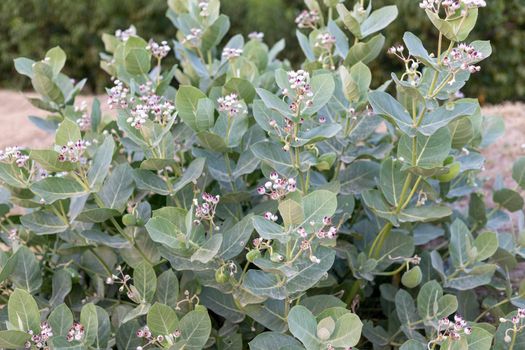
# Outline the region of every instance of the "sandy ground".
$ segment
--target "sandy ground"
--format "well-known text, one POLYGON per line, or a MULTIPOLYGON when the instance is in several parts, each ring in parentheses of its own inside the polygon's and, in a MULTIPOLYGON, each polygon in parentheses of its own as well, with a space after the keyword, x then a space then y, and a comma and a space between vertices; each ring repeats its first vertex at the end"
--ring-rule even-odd
MULTIPOLYGON (((515 103, 505 103, 501 105, 484 107, 484 115, 498 115, 504 117, 506 128, 505 135, 490 147, 484 150, 487 159, 485 175, 491 184, 498 175, 502 175, 506 183, 512 186, 511 171, 513 160, 520 156, 525 156, 525 104, 515 103)), ((46 112, 33 107, 27 99, 28 95, 14 91, 0 90, 0 148, 12 145, 16 145, 29 148, 44 147, 52 143, 52 137, 32 124, 27 117, 30 115, 45 116, 46 112)), ((79 96, 77 102, 86 101, 90 107, 94 96, 79 96)), ((99 96, 103 110, 108 113, 105 96, 99 96)))

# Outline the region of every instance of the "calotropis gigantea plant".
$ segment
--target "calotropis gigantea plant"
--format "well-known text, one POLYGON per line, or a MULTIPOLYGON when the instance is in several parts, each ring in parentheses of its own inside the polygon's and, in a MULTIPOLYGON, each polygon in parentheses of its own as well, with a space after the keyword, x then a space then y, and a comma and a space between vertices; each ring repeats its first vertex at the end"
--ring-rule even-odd
POLYGON ((2 296, 0 348, 100 349, 405 349, 520 349, 524 343, 524 287, 509 276, 525 255, 525 231, 519 187, 525 188, 525 159, 518 160, 512 170, 516 188, 505 188, 497 180, 490 210, 486 208, 479 174, 485 161, 480 152, 503 132, 499 118, 483 116, 477 100, 463 97, 460 90, 492 52, 488 41, 467 41, 484 0, 423 0, 419 4, 436 28, 437 46, 421 42, 414 34, 406 33, 402 43, 385 51, 382 30, 398 16, 395 5, 373 10, 371 2, 356 1, 351 9, 337 0, 305 0, 306 8, 297 18, 297 36, 306 59, 299 69, 276 57, 285 49, 282 41, 270 49, 256 31, 246 39, 238 35, 225 42, 230 20, 220 13, 220 1, 170 0, 167 15, 177 29, 176 40, 157 43, 140 38, 134 27, 103 36, 106 50, 100 66, 113 77, 107 100, 115 116, 103 116, 97 99, 89 109, 74 102, 84 82, 75 85, 61 72, 67 58, 60 48, 51 49, 43 60, 16 59, 15 68, 30 79, 40 98, 30 102, 52 114, 46 118, 30 117, 35 124, 55 134, 55 144, 48 149, 8 148, 0 154, 0 227, 6 248, 0 254, 2 296), (368 64, 384 51, 401 61, 402 72, 374 89, 368 64), (166 57, 173 52, 177 64, 167 68, 166 57), (507 212, 517 212, 515 225, 507 212))

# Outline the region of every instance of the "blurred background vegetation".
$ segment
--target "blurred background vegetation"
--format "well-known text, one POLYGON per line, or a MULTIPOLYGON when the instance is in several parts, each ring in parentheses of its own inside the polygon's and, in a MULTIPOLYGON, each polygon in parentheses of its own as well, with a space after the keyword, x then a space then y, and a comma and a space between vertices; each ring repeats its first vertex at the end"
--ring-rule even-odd
MULTIPOLYGON (((154 37, 158 40, 174 37, 176 31, 165 16, 167 0, 3 0, 0 3, 0 87, 24 89, 28 81, 18 77, 13 68, 13 59, 20 56, 42 58, 48 48, 59 45, 67 52, 68 58, 66 73, 79 79, 85 77, 89 78, 88 89, 100 93, 110 80, 98 67, 99 61, 98 53, 103 49, 101 34, 134 24, 142 38, 154 37)), ((494 55, 482 64, 483 71, 471 80, 465 92, 479 97, 484 101, 494 103, 506 100, 525 100, 525 0, 490 0, 487 8, 480 11, 480 20, 472 39, 490 39, 494 48, 494 55)), ((222 0, 223 12, 230 16, 232 22, 231 33, 249 34, 252 30, 265 32, 265 40, 271 44, 284 37, 288 46, 284 56, 296 64, 301 61, 302 55, 296 41, 294 18, 304 6, 302 0, 222 0)), ((408 30, 422 36, 429 48, 436 42, 434 29, 418 6, 419 0, 374 0, 374 7, 390 4, 397 4, 401 15, 385 32, 388 45, 401 40, 404 31, 408 30)), ((400 70, 400 66, 385 54, 374 64, 374 73, 378 83, 388 78, 391 70, 400 70)), ((354 2, 346 0, 348 7, 354 2)))

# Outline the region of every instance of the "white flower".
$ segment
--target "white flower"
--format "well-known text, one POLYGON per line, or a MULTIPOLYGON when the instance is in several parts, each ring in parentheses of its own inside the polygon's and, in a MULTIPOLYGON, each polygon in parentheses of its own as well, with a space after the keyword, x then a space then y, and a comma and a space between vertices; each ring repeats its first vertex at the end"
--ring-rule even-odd
POLYGON ((222 52, 222 57, 228 60, 230 60, 241 56, 243 52, 243 50, 241 49, 231 48, 225 47, 222 52))
POLYGON ((134 26, 130 26, 128 29, 122 30, 120 29, 116 30, 115 35, 119 40, 126 42, 129 38, 131 36, 137 35, 136 34, 136 29, 134 26))

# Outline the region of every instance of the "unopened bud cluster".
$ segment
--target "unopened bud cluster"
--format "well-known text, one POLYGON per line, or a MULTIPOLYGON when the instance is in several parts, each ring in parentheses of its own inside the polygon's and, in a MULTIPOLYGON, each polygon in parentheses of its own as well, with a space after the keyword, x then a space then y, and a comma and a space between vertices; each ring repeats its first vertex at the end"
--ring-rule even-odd
POLYGON ((116 30, 115 35, 119 40, 126 42, 129 38, 130 37, 136 35, 136 29, 134 26, 130 26, 128 29, 122 30, 120 29, 116 30))
POLYGON ((49 338, 53 337, 53 332, 51 327, 47 321, 45 321, 40 323, 40 333, 34 334, 32 330, 28 332, 31 336, 30 340, 26 341, 24 345, 25 349, 30 349, 34 347, 37 349, 49 349, 47 342, 49 338))
POLYGON ((151 52, 153 56, 159 60, 162 59, 167 56, 169 52, 171 49, 167 43, 167 41, 162 41, 160 44, 151 39, 146 47, 147 50, 151 52))
POLYGON ((201 10, 200 13, 199 13, 201 17, 208 17, 209 15, 208 9, 209 5, 208 0, 201 0, 200 2, 199 0, 198 6, 200 9, 201 10))
POLYGON ((190 28, 190 33, 185 36, 182 41, 183 44, 188 44, 193 47, 195 47, 200 46, 202 35, 203 33, 201 29, 197 28, 190 28))
POLYGON ((463 335, 470 335, 472 332, 472 328, 468 326, 467 322, 459 315, 454 315, 454 322, 447 318, 443 318, 438 321, 438 333, 436 338, 429 343, 429 345, 434 343, 441 343, 447 340, 452 341, 456 341, 460 340, 463 335))
POLYGON ((480 71, 481 67, 471 64, 480 60, 483 58, 483 54, 479 51, 475 50, 473 46, 461 43, 463 44, 459 44, 457 48, 452 49, 449 56, 443 58, 443 64, 451 69, 459 69, 467 71, 471 73, 475 73, 480 71))
POLYGON ((304 10, 296 17, 295 22, 299 28, 309 28, 314 29, 316 28, 319 21, 320 21, 320 17, 318 11, 314 10, 310 11, 306 10, 304 10))
POLYGON ((89 141, 79 140, 75 142, 71 141, 61 147, 59 151, 58 160, 60 162, 64 162, 68 161, 68 162, 84 164, 86 163, 86 159, 83 155, 86 150, 91 144, 89 141))
POLYGON ((194 199, 195 213, 196 218, 193 223, 197 225, 204 221, 208 221, 210 225, 214 226, 213 222, 215 214, 216 207, 220 199, 220 195, 212 195, 208 193, 204 192, 201 197, 204 202, 200 204, 197 199, 194 199))
POLYGON ((148 326, 146 325, 136 331, 136 337, 146 340, 146 344, 136 347, 137 350, 142 350, 148 346, 157 344, 158 345, 163 342, 167 338, 176 338, 180 337, 180 330, 175 330, 172 334, 164 335, 160 335, 154 336, 148 326))
POLYGON ((9 163, 15 163, 17 167, 24 167, 29 159, 29 156, 26 155, 21 152, 21 148, 17 146, 12 146, 14 147, 7 147, 3 150, 0 150, 0 162, 9 163))
POLYGON ((292 100, 289 107, 292 112, 296 114, 300 114, 302 106, 311 107, 313 103, 312 96, 313 98, 313 92, 311 88, 310 81, 310 75, 307 71, 301 70, 296 71, 290 71, 287 73, 288 79, 289 84, 292 91, 288 91, 287 89, 283 90, 283 95, 291 98, 292 100))
POLYGON ((91 127, 91 118, 88 112, 87 105, 86 101, 83 101, 80 106, 75 106, 74 111, 81 114, 80 118, 76 121, 81 131, 88 131, 91 127))
POLYGON ((222 57, 228 60, 231 60, 239 57, 242 55, 243 51, 242 49, 232 48, 225 47, 222 52, 222 57))
POLYGON ((262 41, 264 37, 264 33, 262 32, 252 32, 248 34, 249 39, 253 40, 262 41))
POLYGON ((226 112, 229 117, 233 117, 241 115, 247 113, 247 112, 243 105, 240 101, 236 93, 231 93, 231 94, 221 97, 217 99, 218 107, 219 112, 226 112))
POLYGON ((285 197, 290 193, 296 191, 296 180, 292 178, 282 178, 275 172, 270 173, 270 179, 262 186, 258 187, 257 192, 261 195, 266 195, 273 200, 279 200, 285 197))
POLYGON ((334 46, 336 42, 336 37, 329 33, 320 33, 316 38, 315 46, 324 49, 324 50, 331 51, 334 46))
POLYGON ((67 341, 69 342, 76 341, 80 341, 83 339, 85 331, 84 326, 78 322, 74 322, 72 326, 68 331, 66 337, 67 341))

